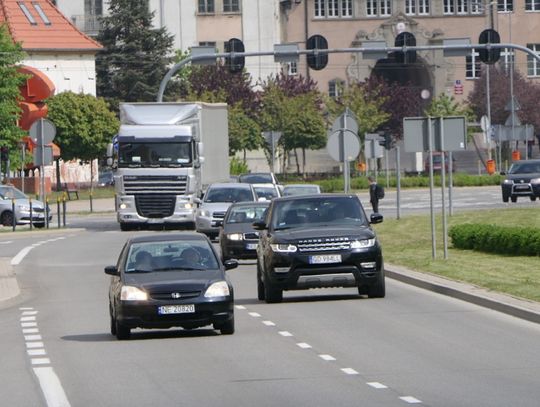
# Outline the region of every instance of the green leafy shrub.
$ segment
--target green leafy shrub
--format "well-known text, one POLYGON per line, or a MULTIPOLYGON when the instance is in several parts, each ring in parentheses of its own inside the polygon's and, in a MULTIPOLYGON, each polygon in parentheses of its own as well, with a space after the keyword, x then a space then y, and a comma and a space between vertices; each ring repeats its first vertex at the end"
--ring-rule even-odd
POLYGON ((452 226, 449 231, 449 235, 455 248, 467 250, 474 250, 507 255, 524 256, 540 256, 540 229, 527 227, 505 227, 488 224, 461 224, 452 226))
POLYGON ((230 160, 230 174, 233 175, 238 175, 240 174, 249 172, 249 169, 247 163, 240 159, 236 157, 231 157, 230 160))

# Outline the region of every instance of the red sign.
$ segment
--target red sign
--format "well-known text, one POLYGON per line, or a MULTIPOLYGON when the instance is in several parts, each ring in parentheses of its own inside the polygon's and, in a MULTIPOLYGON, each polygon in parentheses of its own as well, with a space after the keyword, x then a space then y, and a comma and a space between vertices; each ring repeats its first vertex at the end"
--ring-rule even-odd
POLYGON ((463 85, 460 80, 456 80, 454 86, 454 94, 457 95, 462 95, 463 93, 463 85))

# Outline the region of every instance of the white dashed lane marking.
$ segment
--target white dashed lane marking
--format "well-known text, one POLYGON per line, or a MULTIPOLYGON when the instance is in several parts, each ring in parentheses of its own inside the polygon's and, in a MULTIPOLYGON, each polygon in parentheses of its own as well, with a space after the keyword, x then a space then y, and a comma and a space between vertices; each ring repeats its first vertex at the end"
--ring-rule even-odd
POLYGON ((263 323, 263 324, 267 326, 273 326, 277 325, 275 323, 271 321, 266 320, 261 322, 263 323))
POLYGON ((319 355, 320 358, 326 361, 334 361, 336 360, 333 356, 325 354, 323 354, 319 355))
POLYGON ((351 368, 342 368, 341 371, 346 374, 349 375, 358 375, 359 373, 355 370, 351 368))
POLYGON ((377 389, 386 389, 389 388, 385 385, 381 383, 377 382, 368 382, 367 385, 377 389))
POLYGON ((421 401, 411 396, 407 396, 403 397, 400 397, 400 399, 410 404, 418 404, 422 403, 421 401))
POLYGON ((302 343, 304 342, 300 343, 297 343, 297 346, 303 349, 308 349, 312 348, 312 346, 306 343, 302 343))
POLYGON ((279 334, 284 337, 291 337, 293 336, 290 332, 286 331, 280 331, 279 334))
POLYGON ((255 312, 249 312, 248 314, 253 317, 258 318, 261 316, 259 313, 255 312))

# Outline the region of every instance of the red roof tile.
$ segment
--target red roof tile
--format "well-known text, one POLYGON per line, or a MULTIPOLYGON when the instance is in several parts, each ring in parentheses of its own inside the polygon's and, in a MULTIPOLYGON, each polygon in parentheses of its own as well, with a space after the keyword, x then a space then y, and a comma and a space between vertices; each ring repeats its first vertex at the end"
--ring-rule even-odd
POLYGON ((0 0, 0 23, 6 22, 11 36, 15 42, 20 42, 24 50, 65 50, 98 51, 103 47, 100 44, 84 34, 80 31, 48 0, 0 0), (19 3, 23 3, 30 13, 35 21, 35 25, 31 23, 22 10, 19 3), (51 24, 46 24, 39 14, 33 4, 38 4, 47 18, 51 24))

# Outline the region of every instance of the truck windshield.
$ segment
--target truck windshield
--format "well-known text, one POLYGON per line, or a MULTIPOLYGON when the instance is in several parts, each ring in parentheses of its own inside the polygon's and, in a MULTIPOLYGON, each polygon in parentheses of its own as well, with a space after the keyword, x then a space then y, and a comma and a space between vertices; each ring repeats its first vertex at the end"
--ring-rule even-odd
POLYGON ((176 167, 189 166, 192 161, 191 143, 185 142, 163 143, 142 142, 138 143, 120 143, 118 149, 119 158, 118 163, 119 167, 176 167))

